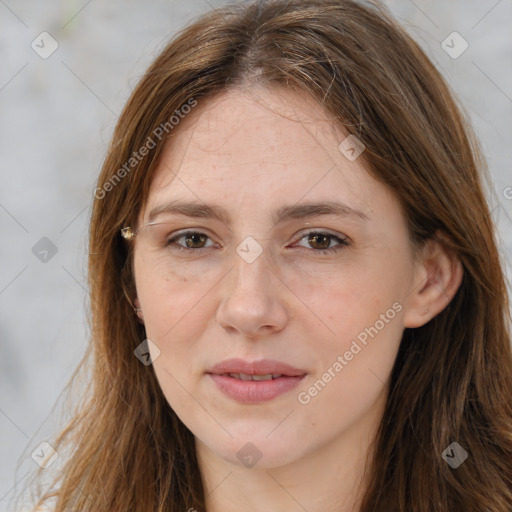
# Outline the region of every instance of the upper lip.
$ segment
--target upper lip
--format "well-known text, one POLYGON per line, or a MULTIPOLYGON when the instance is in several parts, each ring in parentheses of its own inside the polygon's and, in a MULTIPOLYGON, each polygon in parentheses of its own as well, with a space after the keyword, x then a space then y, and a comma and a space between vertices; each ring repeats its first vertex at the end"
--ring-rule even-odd
POLYGON ((217 364, 205 373, 218 374, 240 373, 250 375, 255 375, 278 374, 288 376, 304 376, 306 372, 279 361, 273 360, 246 361, 241 359, 228 359, 217 364))

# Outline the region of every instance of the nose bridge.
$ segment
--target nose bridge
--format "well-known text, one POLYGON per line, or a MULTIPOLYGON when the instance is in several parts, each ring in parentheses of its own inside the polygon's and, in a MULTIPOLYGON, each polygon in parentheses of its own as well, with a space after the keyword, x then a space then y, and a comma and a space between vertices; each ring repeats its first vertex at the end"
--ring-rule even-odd
POLYGON ((269 249, 265 249, 253 239, 249 240, 245 239, 236 249, 233 260, 233 264, 228 281, 223 290, 223 295, 219 306, 217 318, 219 323, 226 329, 235 329, 248 336, 255 336, 262 327, 280 330, 285 324, 287 315, 285 306, 281 300, 279 281, 273 269, 269 249), (258 250, 256 243, 260 247, 258 255, 258 250))
POLYGON ((241 212, 242 206, 250 211, 255 212, 254 216, 240 215, 231 228, 231 234, 240 237, 238 244, 235 243, 233 258, 236 286, 260 286, 266 284, 257 281, 271 271, 267 268, 272 265, 271 230, 265 222, 266 218, 261 217, 261 202, 258 204, 256 195, 251 195, 247 191, 238 198, 239 204, 237 211, 241 212))
POLYGON ((243 293, 248 292, 258 295, 268 293, 273 274, 270 267, 272 266, 270 250, 268 247, 264 247, 262 242, 258 242, 254 237, 248 236, 237 246, 235 252, 233 260, 233 274, 232 295, 241 292, 243 293))

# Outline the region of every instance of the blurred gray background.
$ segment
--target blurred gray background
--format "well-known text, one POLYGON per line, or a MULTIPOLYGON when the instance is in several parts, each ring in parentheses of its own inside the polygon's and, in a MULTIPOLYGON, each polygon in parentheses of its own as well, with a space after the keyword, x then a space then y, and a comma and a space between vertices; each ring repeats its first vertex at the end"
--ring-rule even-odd
MULTIPOLYGON (((0 235, 0 435, 0 511, 7 510, 8 504, 23 483, 31 464, 30 453, 60 425, 52 410, 87 347, 85 269, 87 249, 87 226, 94 187, 116 119, 133 88, 153 58, 172 35, 198 15, 227 2, 208 0, 152 0, 148 1, 122 0, 0 0, 0 235), (14 470, 21 459, 21 469, 14 470)), ((420 43, 457 93, 479 136, 492 174, 490 201, 499 234, 502 254, 510 283, 512 252, 512 134, 511 127, 512 107, 512 0, 388 0, 387 4, 413 37, 420 43)))

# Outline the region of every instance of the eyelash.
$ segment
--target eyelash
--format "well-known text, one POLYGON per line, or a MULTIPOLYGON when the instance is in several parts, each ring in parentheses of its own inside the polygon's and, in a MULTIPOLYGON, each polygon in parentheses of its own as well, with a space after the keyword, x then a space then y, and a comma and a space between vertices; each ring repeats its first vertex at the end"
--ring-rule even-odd
MULTIPOLYGON (((320 253, 326 255, 332 254, 350 245, 348 240, 326 232, 312 230, 302 234, 298 241, 299 242, 304 238, 311 234, 324 235, 341 243, 337 246, 327 249, 323 249, 319 250, 311 249, 310 250, 316 253, 320 253)), ((176 241, 188 235, 198 234, 202 236, 206 234, 198 231, 187 231, 178 234, 167 241, 166 246, 174 250, 190 252, 196 252, 207 248, 196 248, 196 249, 184 247, 175 243, 176 241)), ((206 236, 211 239, 207 234, 206 236)))

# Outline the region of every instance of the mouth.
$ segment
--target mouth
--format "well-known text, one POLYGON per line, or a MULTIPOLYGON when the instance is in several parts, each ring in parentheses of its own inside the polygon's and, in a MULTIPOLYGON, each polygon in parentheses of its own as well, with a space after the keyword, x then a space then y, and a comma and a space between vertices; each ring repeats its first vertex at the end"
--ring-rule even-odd
POLYGON ((231 399, 241 403, 254 404, 272 400, 296 387, 304 378, 307 372, 284 363, 272 360, 265 360, 250 362, 238 359, 231 359, 218 364, 206 372, 222 393, 231 399))
POLYGON ((229 376, 243 380, 249 380, 256 377, 254 380, 268 380, 272 378, 278 378, 282 376, 289 377, 304 376, 307 372, 283 362, 275 360, 271 360, 265 359, 257 361, 247 361, 240 359, 228 359, 217 364, 205 373, 229 376))
POLYGON ((273 374, 269 373, 270 374, 253 374, 253 375, 241 373, 224 373, 220 376, 230 377, 238 380, 247 381, 263 381, 274 380, 281 377, 286 376, 278 373, 273 374))

